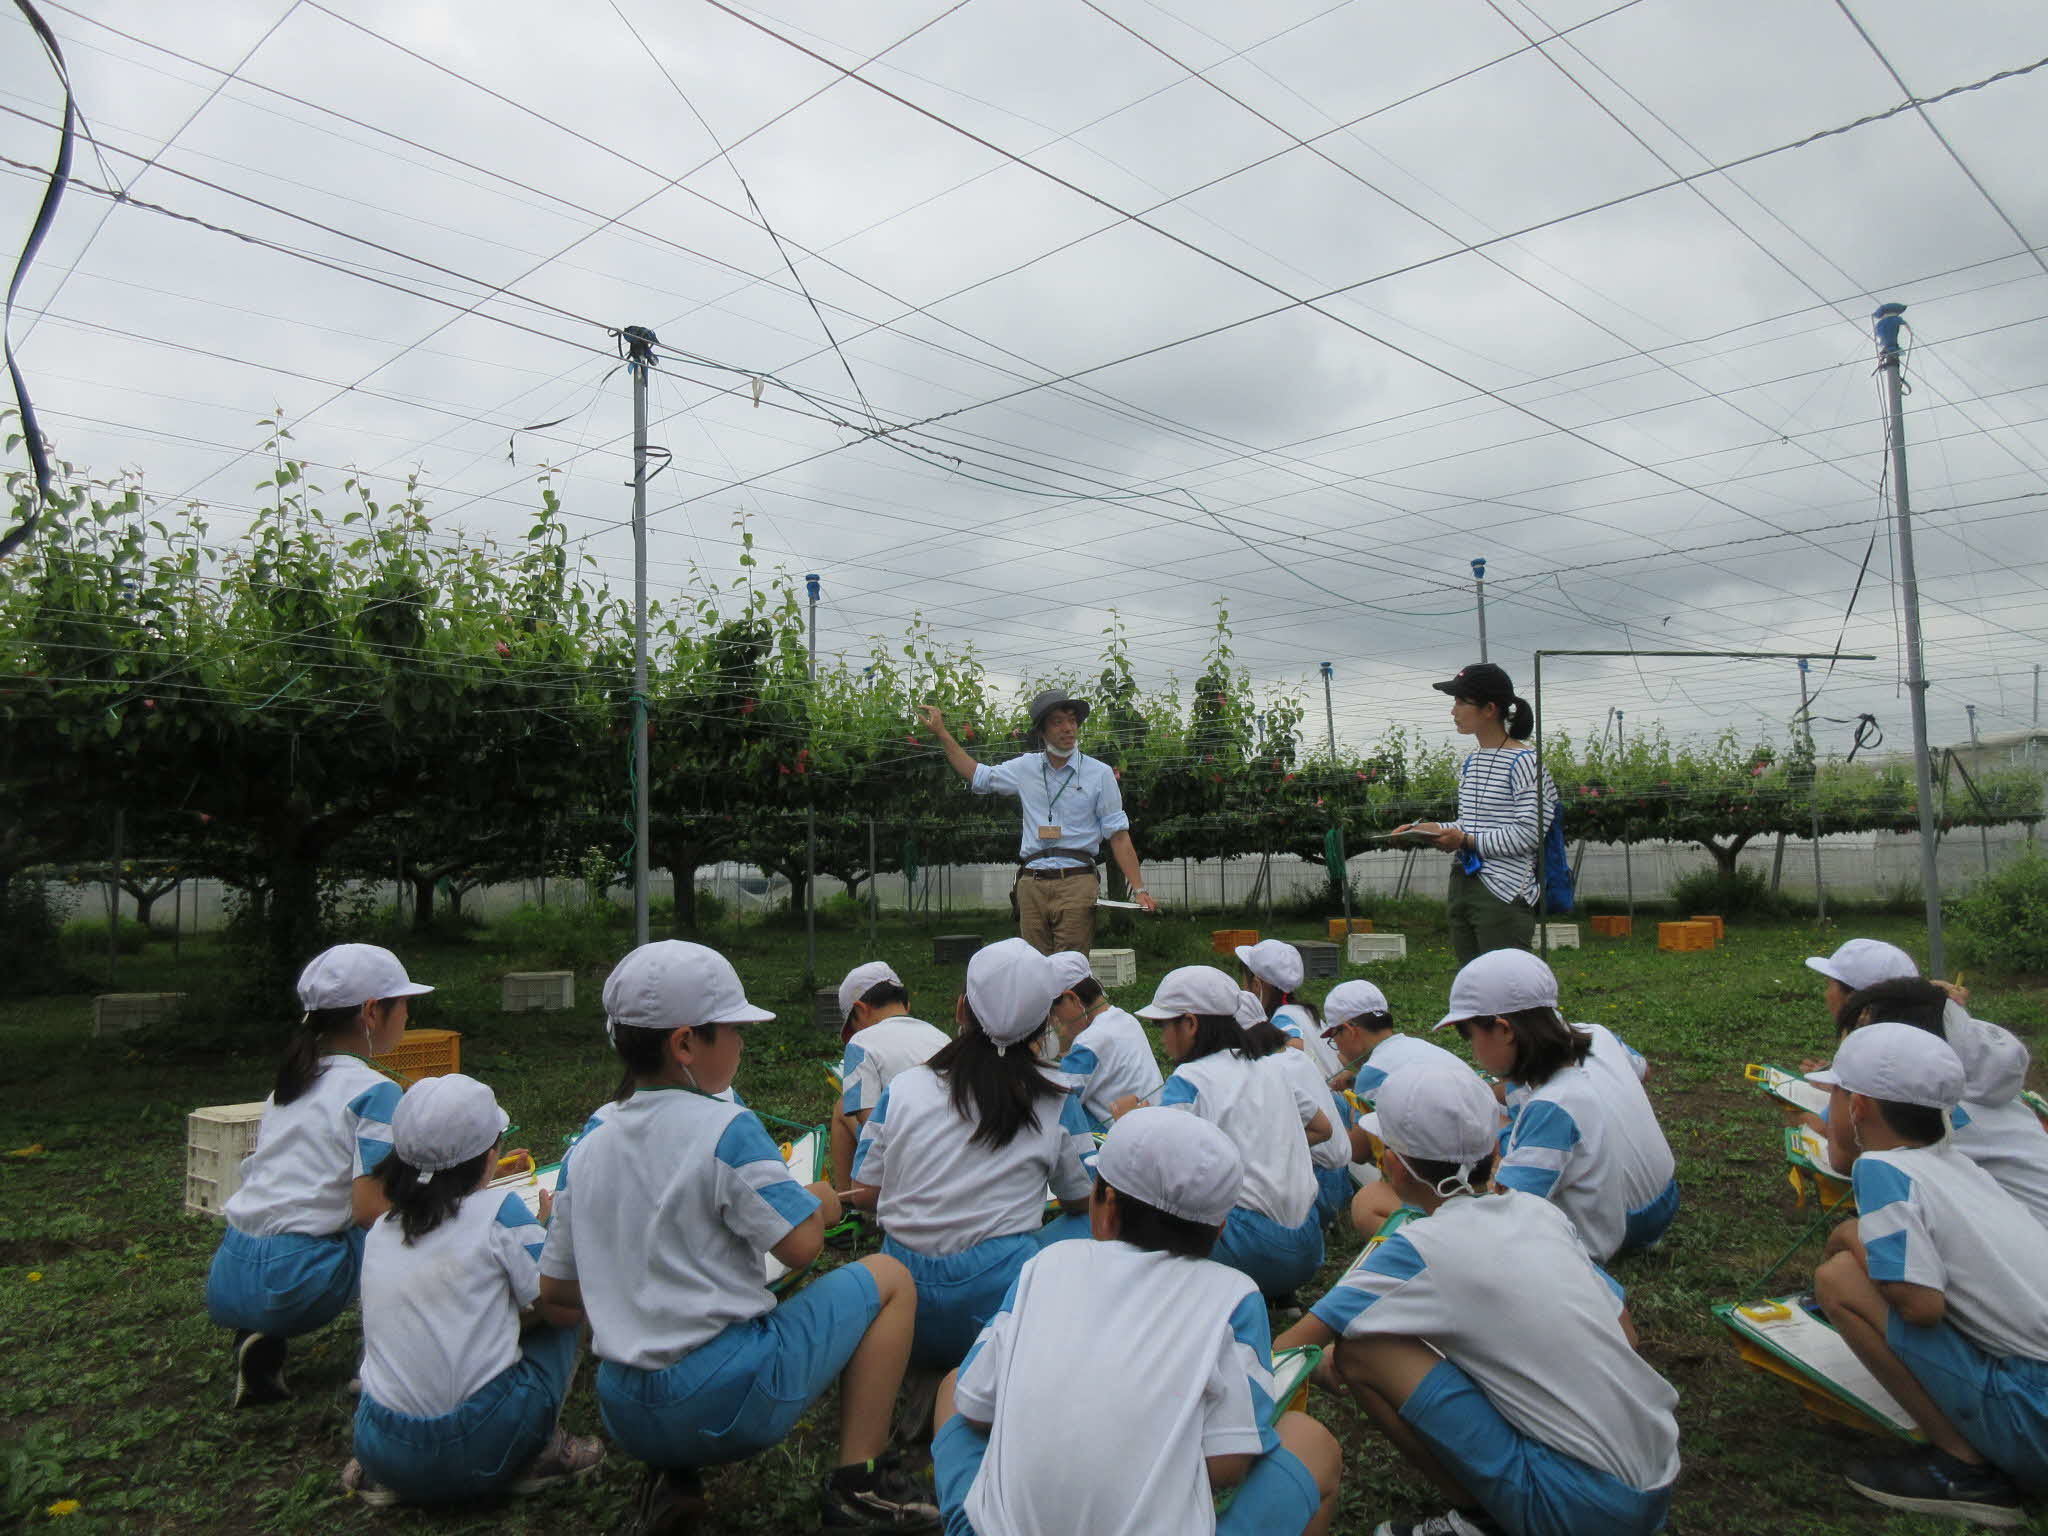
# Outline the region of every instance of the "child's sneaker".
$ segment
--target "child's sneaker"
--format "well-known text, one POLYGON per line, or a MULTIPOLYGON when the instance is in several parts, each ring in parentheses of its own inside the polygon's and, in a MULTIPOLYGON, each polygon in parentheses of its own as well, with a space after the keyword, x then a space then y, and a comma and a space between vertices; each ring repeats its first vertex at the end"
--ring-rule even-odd
POLYGON ((635 1501, 634 1516, 628 1536, 682 1536, 692 1529, 708 1508, 701 1475, 696 1469, 663 1470, 649 1466, 646 1470, 635 1501))
POLYGON ((829 1476, 823 1488, 822 1528, 829 1530, 884 1530, 917 1531, 937 1529, 941 1514, 930 1491, 903 1471, 898 1457, 892 1452, 873 1461, 840 1467, 829 1476))
POLYGON ((1373 1536, 1501 1536, 1502 1528, 1482 1509, 1461 1510, 1452 1509, 1415 1523, 1383 1522, 1375 1528, 1373 1536))
POLYGON ((597 1438, 572 1436, 558 1427, 549 1443, 510 1486, 510 1493, 517 1495, 533 1494, 560 1483, 586 1476, 602 1463, 606 1454, 604 1444, 597 1438))
POLYGON ((2026 1520, 2017 1490, 2006 1476, 1993 1466, 1968 1463, 1934 1447, 1891 1460, 1852 1463, 1844 1478, 1855 1491, 1884 1506, 1907 1511, 1966 1520, 1987 1526, 2004 1527, 2019 1526, 2026 1520))
POLYGON ((367 1506, 374 1508, 389 1508, 399 1503, 399 1497, 394 1491, 372 1480, 358 1460, 352 1459, 342 1469, 339 1481, 343 1490, 359 1499, 367 1506))
POLYGON ((234 1347, 237 1376, 231 1405, 236 1408, 280 1402, 289 1399, 290 1393, 284 1380, 284 1366, 288 1347, 286 1339, 245 1331, 237 1335, 234 1347))

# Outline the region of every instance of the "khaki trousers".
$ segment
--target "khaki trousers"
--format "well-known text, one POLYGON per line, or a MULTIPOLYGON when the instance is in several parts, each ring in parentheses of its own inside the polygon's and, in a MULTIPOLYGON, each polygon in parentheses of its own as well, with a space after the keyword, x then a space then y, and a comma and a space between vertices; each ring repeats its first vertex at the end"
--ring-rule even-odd
POLYGON ((1016 888, 1020 936, 1045 955, 1064 950, 1086 951, 1092 947, 1099 877, 1091 870, 1056 879, 1039 879, 1028 873, 1020 873, 1016 888))

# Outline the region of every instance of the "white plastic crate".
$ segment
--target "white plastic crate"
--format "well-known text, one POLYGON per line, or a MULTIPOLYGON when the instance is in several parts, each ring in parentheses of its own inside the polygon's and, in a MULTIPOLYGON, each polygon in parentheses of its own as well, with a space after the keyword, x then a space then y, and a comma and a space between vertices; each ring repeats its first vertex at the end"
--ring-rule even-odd
POLYGON ((184 1000, 185 993, 167 993, 105 994, 94 997, 93 1033, 95 1037, 128 1032, 145 1026, 173 1019, 184 1000))
POLYGON ((1407 955, 1406 935, 1394 933, 1354 933, 1349 936, 1347 944, 1347 957, 1350 964, 1369 964, 1382 961, 1405 959, 1407 955))
POLYGON ((1087 952, 1091 972, 1095 980, 1106 989, 1133 985, 1137 977, 1135 950, 1128 948, 1109 949, 1092 949, 1087 952))
POLYGON ((187 1157, 184 1209, 189 1213, 221 1217, 226 1203, 239 1186, 242 1161, 254 1150, 265 1105, 263 1101, 201 1108, 188 1114, 187 1157))
POLYGON ((569 970, 531 973, 506 973, 502 979, 502 1011, 511 1012, 563 1010, 573 1008, 575 1003, 574 973, 569 970))
POLYGON ((1581 948, 1581 926, 1575 923, 1542 923, 1542 942, 1548 949, 1581 948))

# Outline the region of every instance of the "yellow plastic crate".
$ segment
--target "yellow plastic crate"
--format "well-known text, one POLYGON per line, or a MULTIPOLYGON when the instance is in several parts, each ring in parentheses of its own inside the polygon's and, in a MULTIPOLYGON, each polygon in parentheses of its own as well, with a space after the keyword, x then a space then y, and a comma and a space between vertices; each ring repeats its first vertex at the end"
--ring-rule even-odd
POLYGON ((1252 946, 1260 941, 1259 930, 1227 929, 1212 931, 1212 951, 1219 956, 1231 956, 1235 948, 1252 946))
MULTIPOLYGON (((1346 919, 1340 917, 1327 919, 1327 935, 1330 940, 1341 941, 1347 936, 1346 919)), ((1374 919, 1360 917, 1349 918, 1349 933, 1374 933, 1374 919)))
POLYGON ((460 1069, 460 1035, 457 1031, 438 1029, 405 1030, 399 1045, 387 1054, 374 1058, 371 1065, 404 1084, 424 1078, 458 1073, 460 1069))
POLYGON ((221 1217, 226 1203, 239 1187, 241 1162, 254 1150, 265 1106, 261 1101, 199 1108, 188 1115, 184 1209, 189 1213, 221 1217))
POLYGON ((1695 914, 1689 920, 1694 923, 1706 924, 1711 927, 1713 940, 1717 944, 1725 938, 1725 923, 1722 917, 1717 915, 1701 915, 1695 914))
POLYGON ((1588 920, 1595 935, 1611 937, 1626 937, 1632 935, 1632 919, 1624 915, 1595 915, 1588 920))
POLYGON ((1691 921, 1661 922, 1658 926, 1658 946, 1661 951, 1686 952, 1712 950, 1715 946, 1714 926, 1710 923, 1691 921))

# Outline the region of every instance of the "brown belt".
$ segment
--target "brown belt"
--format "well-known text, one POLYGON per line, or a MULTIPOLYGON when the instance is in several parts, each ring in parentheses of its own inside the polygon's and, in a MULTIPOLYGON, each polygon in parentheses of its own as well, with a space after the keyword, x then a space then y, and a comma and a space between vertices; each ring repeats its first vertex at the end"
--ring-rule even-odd
POLYGON ((1087 876, 1092 877, 1097 873, 1093 867, 1062 867, 1046 870, 1041 870, 1026 868, 1019 871, 1021 876, 1041 880, 1057 880, 1073 876, 1087 876))

